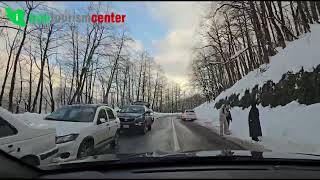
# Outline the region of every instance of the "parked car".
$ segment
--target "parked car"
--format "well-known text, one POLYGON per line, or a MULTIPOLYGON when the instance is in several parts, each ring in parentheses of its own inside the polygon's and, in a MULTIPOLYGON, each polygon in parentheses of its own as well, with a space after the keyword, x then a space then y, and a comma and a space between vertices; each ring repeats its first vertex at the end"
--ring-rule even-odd
POLYGON ((152 126, 154 120, 152 115, 153 111, 145 106, 143 105, 127 105, 129 106, 124 106, 118 114, 119 118, 121 122, 121 130, 136 131, 138 131, 144 134, 151 130, 152 126))
POLYGON ((137 101, 135 102, 134 102, 130 105, 143 105, 147 107, 148 108, 150 108, 150 103, 142 101, 137 101))
POLYGON ((62 162, 79 159, 92 155, 96 150, 109 144, 111 148, 115 148, 118 144, 119 138, 120 121, 113 109, 105 105, 93 104, 88 105, 69 105, 60 108, 46 117, 44 119, 49 126, 56 128, 57 132, 56 142, 58 145, 60 150, 53 162, 62 162))
POLYGON ((183 121, 189 121, 196 120, 197 119, 195 111, 191 109, 187 109, 189 110, 185 110, 184 114, 183 112, 181 118, 183 121))
POLYGON ((9 112, 5 110, 0 107, 0 149, 15 157, 20 159, 26 163, 34 166, 45 165, 50 163, 54 155, 58 153, 58 148, 55 143, 56 131, 55 129, 48 128, 44 127, 39 129, 40 126, 34 127, 28 124, 23 121, 16 118, 9 112))

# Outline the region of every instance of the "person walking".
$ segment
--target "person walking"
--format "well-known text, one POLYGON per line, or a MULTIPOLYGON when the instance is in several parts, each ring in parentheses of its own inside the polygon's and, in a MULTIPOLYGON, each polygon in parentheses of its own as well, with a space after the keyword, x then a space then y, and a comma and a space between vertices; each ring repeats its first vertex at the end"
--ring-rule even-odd
POLYGON ((226 107, 227 113, 227 117, 226 117, 228 125, 229 133, 230 131, 230 123, 232 120, 231 112, 230 109, 231 109, 230 105, 227 105, 227 109, 226 107))
POLYGON ((249 132, 251 139, 258 142, 259 141, 258 136, 262 136, 261 126, 260 124, 259 115, 259 111, 257 107, 256 108, 256 103, 254 100, 251 104, 251 108, 249 112, 249 116, 248 120, 249 126, 249 132))
POLYGON ((223 134, 229 135, 230 134, 229 132, 228 125, 226 117, 227 117, 227 110, 226 105, 222 105, 222 109, 221 107, 219 114, 220 128, 220 136, 223 136, 223 134))

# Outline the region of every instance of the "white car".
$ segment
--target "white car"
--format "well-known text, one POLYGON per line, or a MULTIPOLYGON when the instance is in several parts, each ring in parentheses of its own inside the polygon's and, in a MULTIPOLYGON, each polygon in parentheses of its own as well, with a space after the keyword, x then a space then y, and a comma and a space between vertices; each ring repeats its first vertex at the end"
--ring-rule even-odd
POLYGON ((95 104, 85 105, 78 104, 80 105, 69 105, 60 108, 46 117, 44 119, 48 126, 56 128, 57 132, 56 142, 59 148, 59 152, 53 160, 56 163, 69 161, 83 158, 92 155, 95 150, 110 144, 110 148, 114 148, 118 145, 119 137, 120 121, 113 109, 107 106, 95 104))
POLYGON ((58 153, 58 148, 55 143, 56 132, 55 129, 47 128, 45 127, 41 128, 32 126, 26 123, 25 124, 23 120, 19 120, 13 116, 10 112, 0 107, 0 149, 9 154, 31 165, 36 166, 49 164, 54 156, 54 155, 58 153))
POLYGON ((184 113, 182 113, 181 119, 184 121, 189 121, 196 120, 197 119, 195 111, 191 109, 187 110, 186 109, 184 113))

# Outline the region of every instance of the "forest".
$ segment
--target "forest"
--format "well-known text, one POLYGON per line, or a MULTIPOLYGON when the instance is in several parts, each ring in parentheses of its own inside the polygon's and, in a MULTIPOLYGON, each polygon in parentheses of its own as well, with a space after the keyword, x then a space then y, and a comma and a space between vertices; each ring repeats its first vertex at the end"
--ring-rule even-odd
MULTIPOLYGON (((285 49, 288 43, 297 39, 300 35, 310 32, 310 24, 318 24, 320 16, 320 1, 221 1, 217 5, 212 5, 208 14, 204 17, 200 27, 200 34, 204 45, 194 47, 194 56, 191 64, 192 70, 192 79, 196 84, 197 87, 201 89, 207 101, 213 100, 223 91, 229 88, 251 71, 258 69, 259 72, 264 72, 268 66, 260 66, 263 64, 268 65, 271 56, 275 55, 279 49, 285 49)), ((217 107, 220 107, 222 100, 217 107)))
MULTIPOLYGON (((0 22, 0 64, 0 105, 12 112, 16 113, 25 112, 48 113, 64 105, 79 103, 100 103, 107 104, 112 107, 121 107, 135 101, 145 101, 150 103, 153 110, 160 112, 175 112, 194 107, 203 101, 201 96, 188 96, 177 83, 171 81, 165 76, 161 66, 156 63, 148 51, 138 46, 134 39, 130 36, 130 32, 124 24, 100 23, 58 22, 51 21, 50 24, 30 24, 30 14, 40 14, 44 12, 51 14, 61 14, 62 10, 51 7, 43 2, 26 1, 28 2, 17 2, 15 8, 24 9, 26 26, 22 28, 9 22, 6 17, 1 17, 0 22), (197 101, 189 102, 196 97, 197 101)), ((99 14, 99 12, 112 12, 112 6, 105 2, 91 2, 88 6, 71 13, 78 14, 99 14)), ((5 2, 0 2, 0 9, 10 6, 5 2)))

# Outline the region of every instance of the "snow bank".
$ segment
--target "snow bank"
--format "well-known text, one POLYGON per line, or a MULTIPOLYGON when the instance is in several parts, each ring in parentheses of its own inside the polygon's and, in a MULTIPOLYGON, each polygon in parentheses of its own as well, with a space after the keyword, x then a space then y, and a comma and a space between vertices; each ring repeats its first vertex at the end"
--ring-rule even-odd
MULTIPOLYGON (((243 96, 246 89, 251 89, 258 84, 260 88, 266 81, 271 80, 276 83, 280 80, 283 74, 289 71, 296 73, 303 67, 305 71, 313 71, 313 68, 320 64, 320 53, 319 49, 320 41, 320 25, 311 25, 311 33, 304 34, 296 41, 288 43, 286 49, 280 49, 276 55, 270 58, 270 64, 266 65, 261 65, 260 69, 267 69, 262 73, 255 70, 249 73, 230 88, 221 93, 212 103, 204 103, 196 108, 195 111, 199 119, 199 124, 219 130, 219 117, 218 110, 214 108, 215 103, 221 99, 229 96, 234 93, 240 93, 239 99, 243 96)), ((260 113, 260 118, 263 136, 261 140, 260 144, 273 151, 290 152, 301 152, 320 153, 320 142, 318 139, 320 132, 318 129, 320 126, 320 103, 307 106, 298 103, 294 101, 284 106, 279 106, 274 108, 258 106, 260 113)), ((249 137, 248 116, 250 108, 244 109, 237 107, 231 109, 233 120, 231 125, 232 137, 236 137, 253 142, 249 137)))
MULTIPOLYGON (((259 143, 268 149, 279 152, 299 152, 320 153, 320 143, 318 139, 319 135, 320 120, 316 117, 320 117, 320 103, 307 106, 305 105, 301 105, 295 101, 283 106, 278 106, 274 108, 258 106, 263 137, 261 138, 261 142, 259 143)), ((253 142, 249 136, 248 116, 250 108, 243 109, 238 107, 237 107, 231 109, 233 120, 230 126, 231 131, 233 136, 253 142)), ((214 127, 218 130, 219 126, 218 112, 217 110, 209 112, 207 108, 197 108, 195 113, 199 114, 200 124, 205 126, 214 127)))
POLYGON ((288 42, 286 49, 278 49, 279 51, 276 55, 270 58, 270 64, 267 66, 263 64, 256 70, 250 72, 230 88, 222 92, 215 100, 219 100, 231 95, 233 93, 240 93, 239 99, 244 95, 245 88, 252 89, 257 83, 260 88, 263 84, 269 80, 271 80, 275 83, 279 82, 283 74, 289 71, 295 73, 299 71, 303 66, 305 71, 312 71, 312 68, 317 66, 320 62, 320 55, 319 51, 320 39, 320 25, 311 24, 311 33, 303 34, 299 39, 292 42, 288 42), (262 73, 258 72, 258 69, 268 69, 262 73))

